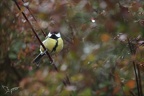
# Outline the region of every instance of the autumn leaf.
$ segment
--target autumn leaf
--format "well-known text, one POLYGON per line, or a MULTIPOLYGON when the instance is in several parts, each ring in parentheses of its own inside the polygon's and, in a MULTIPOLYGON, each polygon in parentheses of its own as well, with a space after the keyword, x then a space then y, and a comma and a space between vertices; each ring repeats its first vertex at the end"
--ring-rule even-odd
POLYGON ((104 42, 108 42, 110 39, 110 35, 108 34, 102 34, 101 36, 101 40, 104 42))

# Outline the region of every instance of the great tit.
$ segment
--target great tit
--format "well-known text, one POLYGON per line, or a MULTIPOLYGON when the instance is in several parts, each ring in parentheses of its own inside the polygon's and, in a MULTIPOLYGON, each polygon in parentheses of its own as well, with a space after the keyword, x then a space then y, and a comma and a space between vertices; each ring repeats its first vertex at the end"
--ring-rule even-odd
POLYGON ((40 60, 46 53, 46 51, 47 51, 51 54, 60 52, 63 48, 63 40, 62 40, 60 32, 49 32, 46 39, 41 43, 43 43, 47 50, 46 49, 45 51, 41 45, 40 46, 40 54, 34 59, 33 63, 39 64, 40 60))

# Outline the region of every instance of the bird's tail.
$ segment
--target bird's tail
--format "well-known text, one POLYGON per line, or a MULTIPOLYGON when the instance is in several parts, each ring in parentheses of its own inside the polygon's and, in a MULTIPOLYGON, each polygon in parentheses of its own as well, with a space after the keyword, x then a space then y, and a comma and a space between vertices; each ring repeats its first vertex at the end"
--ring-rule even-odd
POLYGON ((40 63, 40 59, 46 54, 42 54, 40 53, 33 61, 33 63, 36 63, 38 65, 40 63))

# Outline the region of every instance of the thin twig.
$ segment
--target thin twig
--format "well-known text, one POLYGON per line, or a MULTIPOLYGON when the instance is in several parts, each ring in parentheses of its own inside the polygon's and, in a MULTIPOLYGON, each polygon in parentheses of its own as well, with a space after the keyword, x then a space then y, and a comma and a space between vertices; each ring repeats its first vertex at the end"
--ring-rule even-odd
POLYGON ((66 80, 67 84, 71 85, 71 83, 67 74, 66 75, 66 80))
MULTIPOLYGON (((137 86, 138 96, 141 96, 140 93, 139 85, 138 76, 136 68, 136 65, 134 61, 133 62, 133 66, 135 74, 136 82, 137 86)), ((130 42, 129 38, 127 38, 128 43, 131 54, 134 55, 135 54, 135 50, 133 50, 133 47, 131 43, 130 42)))
POLYGON ((136 96, 131 90, 129 91, 132 96, 136 96))
MULTIPOLYGON (((39 42, 42 46, 45 51, 46 49, 45 47, 38 36, 30 22, 26 16, 24 12, 22 12, 22 14, 30 26, 32 30, 32 31, 35 35, 39 42)), ((47 50, 46 53, 50 61, 50 62, 53 66, 58 73, 59 71, 58 69, 54 63, 52 58, 48 52, 47 50)), ((69 78, 66 74, 66 80, 63 80, 63 84, 66 86, 68 81, 69 85, 70 83, 69 78)), ((16 0, 13 0, 20 11, 21 11, 21 9, 16 0)))
POLYGON ((138 95, 138 96, 142 96, 140 94, 139 84, 138 73, 137 71, 135 62, 133 60, 133 64, 135 75, 137 85, 138 95))
POLYGON ((138 72, 138 79, 139 83, 140 95, 143 96, 142 86, 141 81, 141 74, 140 69, 137 63, 137 67, 136 65, 138 72))
POLYGON ((63 83, 65 86, 70 85, 71 85, 71 83, 67 74, 66 75, 65 79, 64 77, 63 83))
MULTIPOLYGON (((31 10, 30 10, 29 6, 25 6, 28 10, 35 21, 40 29, 44 36, 45 38, 46 36, 46 35, 44 31, 43 32, 42 28, 40 28, 40 27, 37 20, 34 15, 33 15, 31 10)), ((23 2, 24 4, 24 0, 22 0, 23 2)))
MULTIPOLYGON (((24 12, 22 12, 22 14, 30 26, 32 31, 35 35, 39 42, 42 46, 44 50, 46 50, 45 46, 43 44, 35 31, 32 25, 26 16, 24 12)), ((53 60, 47 50, 46 53, 51 63, 53 63, 53 61, 53 60)), ((16 0, 13 0, 20 11, 21 11, 21 9, 16 0)), ((55 64, 53 64, 53 65, 54 65, 55 64)))
POLYGON ((55 64, 54 63, 53 61, 52 64, 56 72, 57 71, 58 72, 59 71, 55 64))

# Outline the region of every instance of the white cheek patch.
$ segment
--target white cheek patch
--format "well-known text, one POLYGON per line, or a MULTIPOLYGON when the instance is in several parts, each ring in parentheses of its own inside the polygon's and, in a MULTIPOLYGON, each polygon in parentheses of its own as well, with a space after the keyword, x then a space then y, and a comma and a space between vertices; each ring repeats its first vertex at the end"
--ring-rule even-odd
POLYGON ((56 36, 57 37, 61 37, 60 33, 55 34, 56 36))
MULTIPOLYGON (((61 37, 60 33, 54 34, 57 36, 55 37, 59 37, 57 38, 61 37)), ((47 36, 50 37, 53 35, 49 32, 47 36)))
POLYGON ((52 34, 50 33, 48 33, 48 37, 51 37, 52 34))

